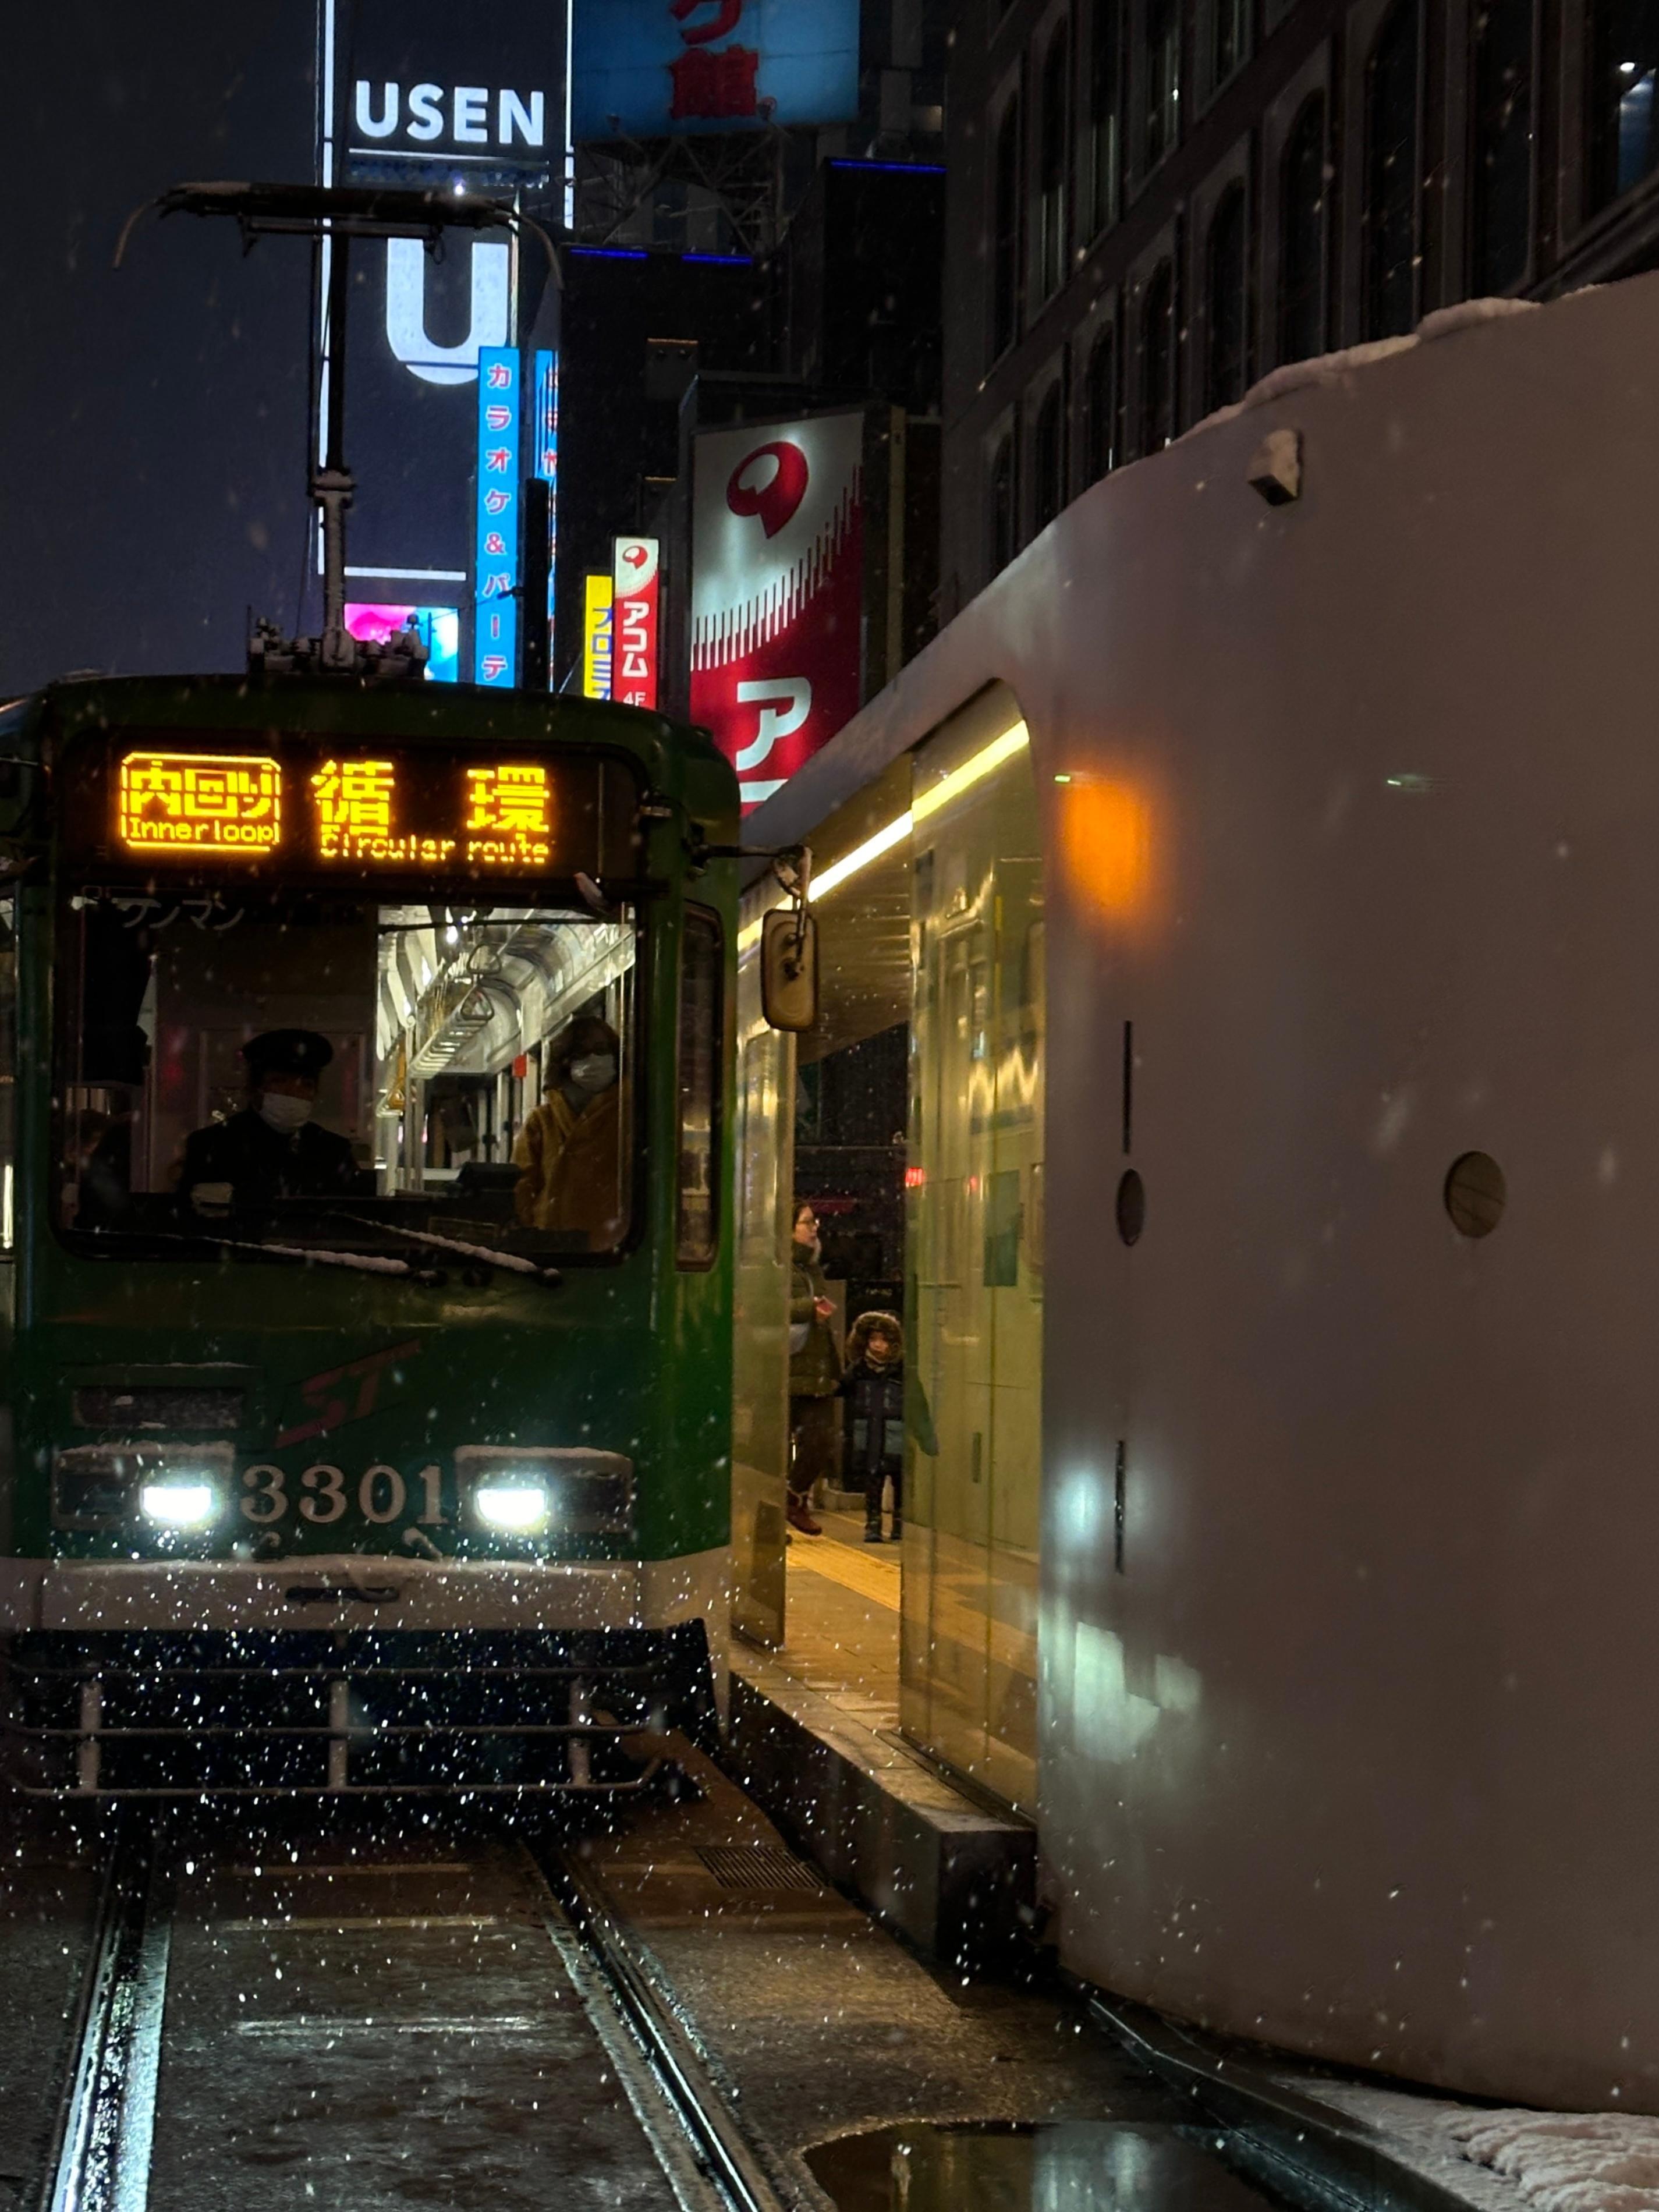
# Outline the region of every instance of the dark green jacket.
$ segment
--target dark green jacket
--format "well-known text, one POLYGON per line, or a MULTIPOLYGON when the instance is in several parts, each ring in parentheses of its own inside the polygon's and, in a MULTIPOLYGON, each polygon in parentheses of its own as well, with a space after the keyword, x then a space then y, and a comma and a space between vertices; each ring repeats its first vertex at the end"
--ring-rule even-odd
POLYGON ((831 1397, 838 1393, 842 1374, 842 1363, 832 1326, 815 1315, 814 1300, 830 1295, 819 1262, 805 1258, 798 1245, 792 1251, 793 1264, 790 1310, 792 1344, 801 1325, 807 1325, 807 1334, 799 1351, 791 1349, 788 1391, 792 1396, 831 1397))

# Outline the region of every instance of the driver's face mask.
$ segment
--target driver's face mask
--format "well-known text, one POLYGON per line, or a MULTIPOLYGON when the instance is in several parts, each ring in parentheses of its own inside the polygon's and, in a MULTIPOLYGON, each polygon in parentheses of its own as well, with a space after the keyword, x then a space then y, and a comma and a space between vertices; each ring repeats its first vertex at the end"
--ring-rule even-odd
POLYGON ((313 1114, 314 1103, 311 1098, 273 1091, 261 1093, 258 1109, 261 1119, 276 1132, 286 1134, 294 1133, 309 1121, 313 1114))
POLYGON ((617 1062, 614 1054, 590 1054, 574 1059, 569 1065, 569 1080, 577 1088, 591 1096, 597 1096, 611 1088, 617 1079, 617 1062))

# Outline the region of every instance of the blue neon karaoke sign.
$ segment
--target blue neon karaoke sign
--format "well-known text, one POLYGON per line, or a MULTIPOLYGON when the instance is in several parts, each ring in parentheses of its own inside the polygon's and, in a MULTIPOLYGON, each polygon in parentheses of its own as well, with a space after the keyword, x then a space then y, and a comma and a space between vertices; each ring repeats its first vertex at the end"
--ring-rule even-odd
POLYGON ((556 350, 538 349, 535 355, 534 407, 535 474, 548 483, 548 574, 545 617, 549 627, 550 649, 554 622, 556 563, 558 392, 558 357, 556 350))
POLYGON ((520 470, 520 370, 517 350, 507 347, 485 347, 478 355, 478 394, 473 674, 477 684, 512 689, 517 677, 518 603, 514 595, 519 582, 518 541, 520 470))

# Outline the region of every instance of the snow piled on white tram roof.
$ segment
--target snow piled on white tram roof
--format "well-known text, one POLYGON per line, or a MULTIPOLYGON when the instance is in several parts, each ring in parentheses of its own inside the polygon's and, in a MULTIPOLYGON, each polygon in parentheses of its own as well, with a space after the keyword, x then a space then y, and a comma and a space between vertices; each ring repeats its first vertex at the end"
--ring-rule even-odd
MULTIPOLYGON (((1275 368, 1256 381, 1240 401, 1212 412, 1183 433, 1177 444, 1231 421, 1267 403, 1309 387, 1332 386, 1374 364, 1482 325, 1541 311, 1542 302, 1504 297, 1474 299, 1432 312, 1408 335, 1368 342, 1275 368)), ((1600 288, 1588 285, 1564 298, 1575 299, 1600 288)))
POLYGON ((1659 2212, 1659 2118, 1615 2112, 1574 2114, 1521 2110, 1498 2110, 1462 2114, 1447 2124, 1465 2157, 1511 2180, 1524 2200, 1540 2212, 1659 2212))

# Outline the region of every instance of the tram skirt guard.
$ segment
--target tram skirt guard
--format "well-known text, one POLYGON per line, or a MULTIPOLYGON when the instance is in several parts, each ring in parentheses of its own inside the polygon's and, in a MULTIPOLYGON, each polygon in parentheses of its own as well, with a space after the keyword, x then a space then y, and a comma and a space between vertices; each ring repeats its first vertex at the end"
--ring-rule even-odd
POLYGON ((708 1746, 717 1729, 708 1638, 701 1618, 662 1629, 593 1632, 258 1631, 143 1633, 27 1632, 9 1639, 3 1741, 6 1778, 28 1794, 67 1797, 422 1793, 619 1795, 642 1789, 661 1761, 648 1740, 675 1728, 708 1746))

